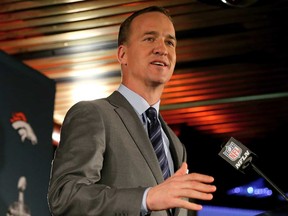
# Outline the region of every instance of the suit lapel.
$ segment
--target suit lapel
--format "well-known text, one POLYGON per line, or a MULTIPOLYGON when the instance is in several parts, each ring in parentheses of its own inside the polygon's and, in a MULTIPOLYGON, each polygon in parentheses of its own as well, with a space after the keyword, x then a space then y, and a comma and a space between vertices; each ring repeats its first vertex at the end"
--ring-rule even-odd
POLYGON ((152 145, 138 116, 134 109, 126 99, 119 92, 115 91, 113 94, 108 97, 108 101, 115 106, 115 111, 121 119, 126 128, 134 142, 143 156, 144 159, 150 168, 157 182, 160 183, 164 181, 161 170, 158 164, 158 160, 154 152, 152 145))
MULTIPOLYGON (((172 136, 168 126, 160 114, 160 119, 162 127, 165 133, 169 140, 170 144, 170 151, 173 159, 175 172, 179 169, 182 164, 183 157, 181 157, 181 155, 183 156, 183 150, 179 148, 180 146, 176 144, 180 142, 176 140, 175 140, 174 136, 172 136)), ((174 208, 173 210, 172 208, 172 213, 170 212, 168 212, 170 216, 179 214, 180 210, 179 208, 174 208)))
POLYGON ((164 120, 163 119, 161 115, 160 114, 160 119, 162 127, 166 135, 169 140, 170 145, 169 147, 174 164, 175 171, 181 166, 182 162, 182 158, 181 158, 178 156, 182 154, 179 154, 179 146, 176 145, 176 143, 178 143, 171 135, 171 133, 168 128, 168 126, 164 120))

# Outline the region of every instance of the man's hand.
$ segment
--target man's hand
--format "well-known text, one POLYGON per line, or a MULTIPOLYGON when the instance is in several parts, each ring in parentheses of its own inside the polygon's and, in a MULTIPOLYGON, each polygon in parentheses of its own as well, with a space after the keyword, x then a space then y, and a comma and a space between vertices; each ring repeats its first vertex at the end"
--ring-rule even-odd
POLYGON ((216 191, 216 186, 210 184, 214 181, 214 178, 210 176, 196 173, 187 174, 188 166, 187 168, 187 163, 183 163, 179 170, 172 176, 162 183, 156 186, 151 188, 148 193, 146 201, 147 207, 150 211, 156 211, 169 209, 178 207, 183 208, 190 210, 202 210, 202 205, 190 202, 181 198, 190 198, 202 200, 211 200, 213 197, 212 193, 216 191))

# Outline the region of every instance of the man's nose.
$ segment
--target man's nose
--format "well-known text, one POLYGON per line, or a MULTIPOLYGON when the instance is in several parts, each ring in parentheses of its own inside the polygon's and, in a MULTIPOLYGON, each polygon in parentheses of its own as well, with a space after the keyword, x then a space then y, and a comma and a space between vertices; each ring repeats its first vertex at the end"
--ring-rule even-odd
POLYGON ((161 40, 160 40, 156 42, 155 45, 154 50, 153 48, 153 53, 159 55, 167 55, 168 53, 165 41, 161 40))

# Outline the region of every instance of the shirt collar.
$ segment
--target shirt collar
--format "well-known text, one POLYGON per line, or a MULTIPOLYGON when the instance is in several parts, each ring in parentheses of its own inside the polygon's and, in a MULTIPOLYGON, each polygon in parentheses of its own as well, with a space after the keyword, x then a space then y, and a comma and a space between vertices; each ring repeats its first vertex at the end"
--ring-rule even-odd
MULTIPOLYGON (((142 97, 122 84, 119 85, 118 91, 126 98, 136 111, 139 114, 137 115, 142 115, 150 106, 146 100, 142 97)), ((153 105, 153 106, 157 111, 157 113, 159 113, 160 101, 160 99, 158 102, 153 105)))

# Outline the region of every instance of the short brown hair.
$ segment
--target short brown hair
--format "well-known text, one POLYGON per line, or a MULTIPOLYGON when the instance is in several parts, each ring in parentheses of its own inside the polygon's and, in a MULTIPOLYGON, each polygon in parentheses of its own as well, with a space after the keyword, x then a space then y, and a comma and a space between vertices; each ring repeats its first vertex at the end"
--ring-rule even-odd
POLYGON ((162 7, 156 6, 151 6, 142 9, 135 12, 127 18, 124 21, 121 25, 119 30, 118 39, 118 46, 122 45, 123 44, 128 40, 131 23, 134 19, 136 17, 142 14, 150 12, 159 12, 167 16, 171 21, 173 23, 172 17, 171 17, 166 9, 162 7))

